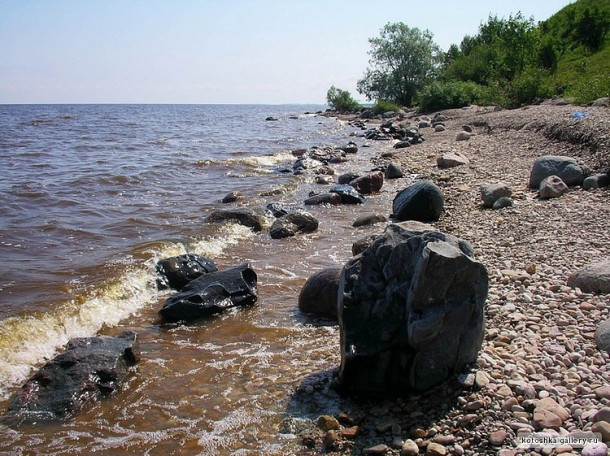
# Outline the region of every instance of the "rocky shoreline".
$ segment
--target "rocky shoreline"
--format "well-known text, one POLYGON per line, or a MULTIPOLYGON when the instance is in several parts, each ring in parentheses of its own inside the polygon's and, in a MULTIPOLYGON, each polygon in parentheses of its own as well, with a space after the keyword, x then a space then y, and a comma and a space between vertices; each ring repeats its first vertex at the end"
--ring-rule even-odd
MULTIPOLYGON (((421 128, 426 141, 417 147, 393 149, 391 141, 375 163, 399 162, 403 169, 435 182, 445 194, 445 210, 435 228, 468 241, 473 247, 476 258, 488 268, 490 280, 484 343, 475 367, 458 378, 418 395, 395 399, 364 398, 344 401, 332 389, 332 375, 327 373, 305 379, 292 399, 302 406, 309 402, 342 401, 343 413, 304 425, 298 432, 304 439, 300 454, 393 454, 397 455, 492 454, 580 454, 581 449, 566 444, 558 447, 516 449, 516 434, 544 430, 559 436, 579 431, 595 431, 610 439, 610 374, 608 353, 601 351, 594 342, 596 328, 607 319, 610 301, 607 294, 595 294, 567 286, 569 276, 585 265, 610 258, 608 187, 588 192, 577 186, 557 199, 541 200, 537 191, 528 189, 529 173, 536 158, 543 155, 571 156, 595 173, 610 171, 610 112, 609 108, 542 105, 504 112, 474 107, 443 112, 445 129, 421 128), (481 187, 502 181, 511 187, 514 205, 497 211, 482 207, 481 187), (441 169, 438 158, 449 153, 466 158, 467 164, 441 169), (465 140, 457 140, 464 124, 472 131, 465 140), (587 116, 573 115, 586 110, 587 116)), ((590 448, 582 454, 606 454, 606 448, 590 448)))

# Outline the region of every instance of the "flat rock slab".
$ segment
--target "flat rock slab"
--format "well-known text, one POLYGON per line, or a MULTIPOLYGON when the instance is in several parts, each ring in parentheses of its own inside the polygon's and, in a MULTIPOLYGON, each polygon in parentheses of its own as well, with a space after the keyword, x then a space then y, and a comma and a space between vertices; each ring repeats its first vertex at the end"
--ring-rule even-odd
POLYGON ((30 424, 59 421, 70 418, 89 405, 118 391, 130 368, 136 364, 139 358, 136 333, 130 331, 122 334, 118 337, 96 337, 71 339, 66 346, 66 350, 47 363, 32 377, 25 383, 20 391, 13 396, 3 421, 9 424, 30 424))

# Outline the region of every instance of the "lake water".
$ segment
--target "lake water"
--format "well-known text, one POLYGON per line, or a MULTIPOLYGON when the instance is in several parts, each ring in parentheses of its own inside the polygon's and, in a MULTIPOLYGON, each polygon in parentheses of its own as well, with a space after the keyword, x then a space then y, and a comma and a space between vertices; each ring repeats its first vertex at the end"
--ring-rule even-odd
MULTIPOLYGON (((139 334, 142 358, 121 392, 63 424, 11 429, 0 425, 0 453, 13 454, 291 454, 298 445, 293 435, 279 432, 286 415, 300 414, 288 406, 295 389, 308 375, 340 364, 338 327, 314 324, 297 310, 298 293, 308 276, 324 267, 344 263, 351 255, 351 242, 382 228, 351 228, 352 222, 363 213, 389 214, 397 183, 387 183, 383 191, 360 206, 311 207, 307 209, 321 221, 318 232, 276 241, 265 231, 256 234, 239 225, 208 226, 202 221, 210 211, 224 206, 220 199, 230 191, 243 192, 245 199, 233 205, 263 209, 270 201, 300 205, 310 191, 323 191, 310 174, 299 176, 277 170, 293 166, 293 149, 346 144, 353 129, 337 119, 310 114, 323 106, 190 105, 2 105, 0 113, 0 406, 5 411, 10 397, 30 375, 74 336, 115 335, 130 329, 139 334), (258 306, 189 325, 163 325, 157 313, 169 293, 156 290, 154 266, 159 259, 188 252, 209 256, 222 269, 250 261, 260 278, 258 306), (267 116, 277 117, 278 121, 264 121, 267 116)), ((333 166, 337 173, 372 169, 371 157, 380 150, 381 144, 361 149, 349 162, 333 166)))

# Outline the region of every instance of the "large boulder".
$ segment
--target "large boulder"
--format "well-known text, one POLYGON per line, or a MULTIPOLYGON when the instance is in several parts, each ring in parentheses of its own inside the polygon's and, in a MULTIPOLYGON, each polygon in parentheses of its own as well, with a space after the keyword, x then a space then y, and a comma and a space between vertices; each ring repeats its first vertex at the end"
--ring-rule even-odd
POLYGON ((67 420, 91 404, 118 391, 130 368, 138 362, 139 356, 136 332, 128 331, 115 338, 106 336, 71 339, 66 346, 66 350, 48 362, 24 384, 20 391, 13 396, 8 407, 8 413, 3 417, 3 421, 10 424, 29 424, 67 420))
POLYGON ((235 209, 221 209, 212 211, 205 219, 205 223, 226 223, 230 222, 239 224, 250 228, 254 231, 262 231, 262 224, 261 219, 253 210, 245 208, 237 208, 235 209))
POLYGON ((589 264, 570 275, 567 282, 568 286, 574 288, 579 287, 583 292, 596 293, 610 293, 610 257, 601 261, 589 264))
POLYGON ((192 280, 202 275, 219 270, 213 260, 196 254, 185 254, 178 256, 159 260, 156 265, 156 271, 158 275, 157 284, 159 289, 163 289, 170 288, 180 290, 192 280))
POLYGON ((431 222, 438 221, 444 209, 444 197, 442 191, 432 181, 424 180, 415 183, 398 193, 393 201, 393 217, 399 221, 414 220, 424 222, 431 222))
POLYGON ((586 177, 586 173, 582 166, 574 158, 563 156, 553 156, 550 155, 537 158, 534 163, 530 173, 529 188, 538 188, 543 180, 547 177, 555 175, 559 177, 569 186, 576 186, 581 185, 586 177))
POLYGON ((298 300, 298 306, 301 311, 323 317, 337 319, 337 299, 339 280, 342 269, 341 267, 330 267, 317 272, 309 277, 301 289, 298 300))
POLYGON ((464 241, 452 236, 435 231, 421 231, 417 234, 393 223, 363 252, 348 262, 343 269, 339 286, 339 317, 342 360, 338 380, 339 386, 350 392, 402 394, 412 390, 422 391, 463 370, 467 364, 475 362, 483 340, 484 330, 484 305, 488 290, 488 275, 485 267, 474 259, 471 247, 464 241))
POLYGON ((270 236, 274 239, 279 239, 294 236, 299 233, 308 233, 316 231, 318 228, 319 223, 317 219, 307 212, 300 211, 298 212, 293 212, 275 220, 270 229, 270 236))
POLYGON ((376 193, 380 191, 383 185, 383 173, 379 171, 378 172, 370 173, 355 179, 349 183, 356 191, 362 194, 367 194, 376 193))
POLYGON ((169 322, 182 321, 191 321, 219 313, 229 308, 240 306, 252 306, 258 299, 257 275, 250 264, 245 263, 232 268, 207 274, 193 280, 179 292, 169 297, 159 312, 164 319, 169 322))

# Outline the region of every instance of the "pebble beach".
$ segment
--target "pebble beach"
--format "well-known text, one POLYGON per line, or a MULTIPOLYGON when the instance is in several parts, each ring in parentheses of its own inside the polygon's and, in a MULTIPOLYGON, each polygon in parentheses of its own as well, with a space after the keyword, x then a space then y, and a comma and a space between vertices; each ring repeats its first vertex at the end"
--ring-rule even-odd
MULTIPOLYGON (((577 186, 558 198, 543 200, 527 184, 534 160, 541 155, 572 156, 595 174, 610 171, 610 110, 604 107, 590 108, 548 104, 503 111, 477 107, 443 111, 445 130, 423 129, 425 142, 413 148, 392 149, 391 141, 381 148, 378 163, 397 162, 407 171, 436 183, 445 194, 445 211, 435 228, 466 240, 473 246, 476 258, 486 266, 491 280, 486 307, 485 339, 475 367, 449 382, 424 393, 392 400, 364 398, 344 407, 352 408, 336 418, 337 427, 320 424, 303 438, 308 447, 303 455, 322 450, 331 454, 461 455, 496 454, 507 456, 518 454, 607 454, 605 447, 576 448, 570 445, 517 447, 517 436, 543 430, 551 435, 564 436, 577 431, 595 431, 608 440, 610 405, 609 354, 597 348, 594 337, 597 326, 608 318, 609 295, 590 293, 567 285, 569 276, 586 265, 610 258, 609 188, 586 191, 577 186), (511 187, 514 205, 496 211, 482 207, 481 187, 500 182, 511 187), (451 152, 467 159, 464 165, 441 169, 437 164, 439 157, 451 152), (455 140, 464 127, 471 130, 467 140, 455 140), (586 110, 586 117, 574 117, 573 112, 586 110)), ((313 387, 324 391, 324 378, 313 387)))

